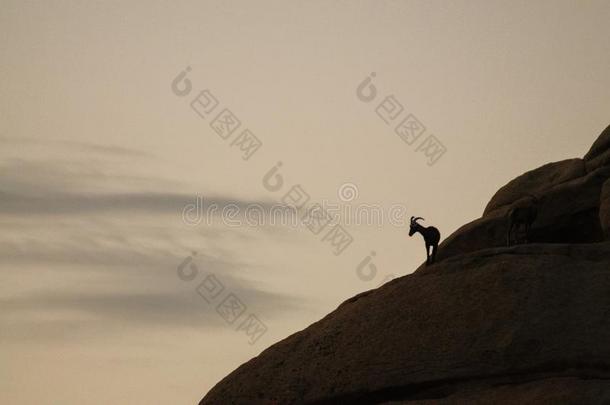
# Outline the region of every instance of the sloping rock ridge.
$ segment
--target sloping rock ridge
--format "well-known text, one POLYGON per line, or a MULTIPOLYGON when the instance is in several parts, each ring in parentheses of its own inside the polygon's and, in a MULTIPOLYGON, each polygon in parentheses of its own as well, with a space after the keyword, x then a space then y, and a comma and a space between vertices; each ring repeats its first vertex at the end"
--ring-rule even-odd
POLYGON ((347 300, 323 319, 275 344, 225 377, 201 400, 201 404, 509 404, 610 404, 610 127, 603 132, 583 159, 574 159, 548 164, 518 177, 499 190, 489 203, 482 217, 460 228, 441 244, 436 263, 347 300), (529 194, 539 198, 539 217, 534 222, 529 243, 506 247, 506 216, 511 207, 521 204, 529 194))

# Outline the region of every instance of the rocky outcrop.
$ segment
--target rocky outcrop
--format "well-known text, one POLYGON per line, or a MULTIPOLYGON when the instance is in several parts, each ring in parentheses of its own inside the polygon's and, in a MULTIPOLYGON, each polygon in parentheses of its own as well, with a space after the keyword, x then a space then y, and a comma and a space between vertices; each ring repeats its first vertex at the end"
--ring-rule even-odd
POLYGON ((589 151, 584 157, 586 163, 587 169, 591 171, 595 169, 606 165, 610 165, 610 126, 608 126, 597 139, 594 143, 589 151))
POLYGON ((608 142, 598 140, 583 160, 575 159, 547 165, 521 176, 498 191, 488 206, 483 217, 461 227, 441 245, 437 263, 349 299, 320 321, 272 346, 228 375, 206 395, 200 404, 324 404, 347 403, 419 404, 560 403, 608 403, 610 396, 610 244, 608 237, 610 210, 610 165, 598 165, 590 171, 588 164, 607 154, 608 142), (540 214, 534 225, 531 244, 505 247, 505 213, 528 193, 534 193, 540 198, 540 214))
MULTIPOLYGON (((604 183, 610 176, 610 166, 604 166, 584 176, 556 184, 545 191, 538 191, 537 196, 539 200, 539 214, 532 228, 530 238, 532 242, 545 243, 586 243, 603 241, 604 237, 599 218, 601 189, 604 183)), ((442 260, 448 257, 492 247, 506 246, 507 220, 506 215, 510 208, 520 203, 522 199, 515 193, 515 199, 491 211, 482 217, 463 226, 446 239, 439 247, 438 259, 442 260)), ((525 189, 523 193, 533 193, 531 189, 525 189)))
POLYGON ((534 170, 529 171, 513 180, 499 190, 495 194, 487 205, 484 212, 484 216, 500 208, 510 205, 521 198, 530 195, 539 195, 562 183, 582 177, 587 174, 585 163, 582 159, 571 159, 562 161, 550 163, 534 170))
POLYGON ((524 174, 516 178, 498 190, 487 205, 481 218, 464 225, 442 243, 437 257, 441 260, 455 255, 487 248, 506 245, 507 221, 506 214, 513 207, 521 203, 533 195, 539 199, 539 215, 532 227, 530 238, 532 242, 545 243, 590 243, 602 241, 606 237, 603 230, 600 210, 608 210, 601 206, 602 199, 601 194, 603 185, 610 176, 610 159, 604 160, 610 156, 610 127, 605 129, 582 160, 575 158, 547 164, 524 174))

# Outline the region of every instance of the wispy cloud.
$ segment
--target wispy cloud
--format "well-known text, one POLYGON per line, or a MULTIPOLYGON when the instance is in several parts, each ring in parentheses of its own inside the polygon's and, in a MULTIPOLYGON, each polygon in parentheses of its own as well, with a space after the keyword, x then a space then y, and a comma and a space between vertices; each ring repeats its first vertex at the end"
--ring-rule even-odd
MULTIPOLYGON (((66 290, 37 292, 23 296, 4 299, 0 299, 0 318, 5 326, 0 331, 0 340, 45 340, 51 338, 78 338, 85 336, 100 338, 126 328, 160 328, 175 327, 205 330, 227 327, 216 312, 215 305, 208 304, 192 289, 176 289, 160 292, 145 291, 143 286, 142 291, 122 292, 78 292, 66 290)), ((250 285, 233 284, 230 288, 240 299, 255 306, 268 319, 276 315, 297 311, 301 306, 303 301, 285 295, 259 290, 250 285)))
MULTIPOLYGON (((0 214, 54 215, 52 214, 75 215, 86 213, 104 213, 123 212, 134 214, 169 213, 179 215, 185 206, 193 203, 196 197, 188 194, 154 192, 132 193, 111 193, 107 194, 85 193, 54 193, 41 196, 30 196, 4 192, 0 191, 0 214)), ((212 196, 205 199, 205 204, 216 205, 220 210, 229 205, 235 205, 241 209, 254 205, 269 209, 274 203, 267 201, 242 200, 228 197, 212 196)))
MULTIPOLYGON (((194 315, 212 316, 215 308, 207 304, 195 294, 190 295, 181 290, 173 290, 162 292, 149 292, 145 291, 112 293, 113 292, 93 293, 66 291, 50 291, 36 293, 22 297, 0 300, 4 311, 23 311, 42 310, 43 312, 68 311, 82 312, 91 315, 93 319, 100 319, 104 318, 127 321, 131 323, 152 324, 156 325, 169 324, 176 324, 198 328, 202 326, 194 315)), ((296 300, 285 295, 259 290, 247 285, 232 285, 232 289, 243 301, 256 303, 257 308, 262 308, 266 314, 285 311, 294 306, 296 300)))
MULTIPOLYGON (((178 183, 159 178, 111 174, 105 172, 91 162, 78 162, 55 159, 37 160, 15 159, 4 159, 0 164, 0 214, 55 215, 78 215, 82 214, 124 212, 137 215, 166 213, 179 214, 185 205, 194 203, 196 195, 175 190, 181 188, 178 183)), ((214 205, 221 209, 230 204, 243 209, 248 206, 256 205, 268 210, 273 204, 269 201, 257 201, 225 196, 219 196, 209 193, 204 200, 205 204, 214 205)))
MULTIPOLYGON (((214 225, 188 227, 182 221, 182 211, 186 205, 194 203, 197 196, 186 191, 183 184, 144 172, 138 177, 128 164, 120 170, 116 162, 155 158, 131 149, 69 141, 42 141, 43 145, 57 146, 62 152, 56 154, 46 150, 42 156, 25 154, 0 160, 0 223, 5 231, 0 237, 0 258, 6 283, 4 293, 0 293, 0 318, 4 326, 0 331, 0 340, 64 340, 69 337, 93 339, 132 328, 192 328, 204 330, 227 326, 215 311, 215 306, 206 303, 196 292, 197 282, 185 283, 177 277, 176 268, 193 246, 200 246, 196 260, 202 276, 216 274, 227 287, 266 319, 305 306, 303 299, 264 289, 248 278, 248 271, 258 265, 240 255, 240 248, 259 242, 236 237, 245 231, 214 225)), ((207 193, 203 205, 216 205, 220 211, 230 204, 242 209, 253 204, 268 210, 273 203, 207 193)), ((0 137, 0 142, 25 149, 40 144, 38 139, 0 137)))
POLYGON ((72 150, 77 149, 82 152, 86 152, 127 157, 152 157, 152 155, 143 151, 134 149, 111 145, 107 145, 83 142, 71 140, 59 139, 40 138, 20 136, 19 137, 13 136, 0 135, 0 144, 5 145, 18 145, 54 147, 71 149, 72 150))

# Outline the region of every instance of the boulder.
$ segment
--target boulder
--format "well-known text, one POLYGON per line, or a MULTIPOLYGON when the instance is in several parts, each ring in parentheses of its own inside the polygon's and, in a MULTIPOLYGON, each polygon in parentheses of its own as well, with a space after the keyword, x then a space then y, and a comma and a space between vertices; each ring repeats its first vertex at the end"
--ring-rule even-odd
POLYGON ((440 245, 436 263, 420 267, 416 272, 350 298, 321 320, 273 345, 231 373, 209 391, 199 404, 332 404, 343 403, 408 404, 571 403, 610 404, 610 190, 610 167, 607 163, 610 132, 607 128, 584 158, 551 163, 522 175, 501 188, 488 204, 483 217, 462 226, 440 245), (530 243, 506 247, 506 218, 510 209, 523 203, 530 193, 538 198, 538 215, 531 231, 530 243))
POLYGON ((600 135, 584 157, 588 171, 592 171, 600 167, 610 165, 610 126, 608 126, 600 135))
POLYGON ((529 171, 514 179, 498 190, 488 203, 484 211, 484 216, 499 208, 509 205, 528 195, 538 195, 562 183, 581 177, 602 167, 610 165, 610 125, 598 137, 583 159, 574 158, 546 164, 536 169, 529 171))
MULTIPOLYGON (((481 402, 501 403, 511 399, 557 396, 553 382, 565 378, 572 379, 574 387, 565 389, 581 403, 597 390, 586 383, 610 378, 610 293, 610 241, 596 244, 535 244, 485 250, 449 259, 429 267, 424 271, 393 280, 381 287, 353 297, 320 321, 274 345, 227 376, 206 395, 200 404, 304 404, 377 403, 462 397, 481 402), (520 381, 523 386, 513 391, 506 387, 520 381), (544 383, 536 388, 526 386, 535 382, 544 383), (482 392, 472 394, 473 384, 482 392)), ((603 394, 608 395, 608 383, 603 394)))
POLYGON ((585 154, 584 159, 587 160, 591 160, 604 154, 610 149, 610 124, 599 136, 593 144, 588 152, 585 154))
POLYGON ((524 197, 531 195, 537 196, 557 185, 586 175, 586 169, 583 159, 569 159, 561 161, 550 163, 533 170, 527 172, 511 181, 499 189, 486 206, 483 216, 487 215, 493 211, 511 204, 524 197))
MULTIPOLYGON (((561 182, 543 192, 538 191, 538 216, 534 222, 530 234, 530 241, 540 243, 585 243, 602 241, 604 237, 599 218, 601 188, 610 176, 610 167, 603 167, 593 172, 566 182, 561 182)), ((508 224, 507 215, 510 208, 519 204, 522 200, 518 200, 510 204, 493 210, 488 214, 461 227, 441 243, 436 260, 441 261, 448 257, 487 248, 505 246, 507 241, 507 232, 508 224)))

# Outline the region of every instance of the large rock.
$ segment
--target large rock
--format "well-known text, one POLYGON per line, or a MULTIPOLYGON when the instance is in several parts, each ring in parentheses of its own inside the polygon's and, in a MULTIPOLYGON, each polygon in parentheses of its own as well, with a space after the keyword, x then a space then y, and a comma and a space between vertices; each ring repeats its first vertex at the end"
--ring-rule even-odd
POLYGON ((610 131, 606 129, 583 160, 575 159, 549 164, 520 176, 499 190, 487 206, 483 217, 463 226, 446 239, 440 247, 436 263, 349 299, 320 321, 272 346, 228 375, 202 399, 201 404, 324 404, 349 403, 404 404, 487 404, 491 403, 610 404, 610 216, 610 161, 608 157, 610 131), (506 216, 510 209, 521 203, 529 193, 539 198, 539 213, 531 232, 531 244, 506 247, 506 216))
MULTIPOLYGON (((473 382, 489 389, 500 382, 537 381, 570 376, 580 384, 589 379, 610 378, 610 242, 597 244, 569 245, 523 245, 509 248, 489 249, 450 259, 429 267, 424 271, 393 280, 380 288, 355 296, 322 320, 276 344, 234 371, 210 391, 200 404, 256 404, 379 403, 384 401, 446 397, 467 390, 473 382)), ((510 391, 496 399, 510 398, 510 391)), ((481 393, 482 398, 489 397, 490 393, 481 393)))
POLYGON ((584 157, 586 161, 586 165, 588 170, 590 171, 602 166, 606 165, 610 165, 610 126, 608 126, 600 135, 594 143, 590 149, 584 157))
POLYGON ((498 209, 512 204, 522 198, 529 195, 539 195, 560 184, 583 176, 604 166, 610 165, 610 126, 608 126, 599 136, 585 155, 583 159, 574 158, 556 162, 549 163, 538 168, 527 172, 512 180, 496 192, 487 205, 484 211, 485 216, 498 209))
POLYGON ((571 159, 547 164, 541 167, 527 172, 513 180, 498 190, 487 205, 484 211, 484 216, 497 209, 511 204, 523 197, 530 195, 537 196, 557 185, 586 175, 585 162, 581 159, 571 159))
MULTIPOLYGON (((610 177, 610 166, 606 166, 584 176, 576 178, 570 181, 559 183, 543 192, 538 192, 538 216, 532 226, 530 237, 531 241, 541 243, 579 243, 596 242, 604 240, 599 216, 601 187, 610 177)), ((511 207, 518 204, 520 199, 513 203, 494 210, 481 218, 464 225, 451 235, 440 245, 437 260, 442 260, 448 257, 492 247, 506 246, 507 237, 507 213, 511 207)))

